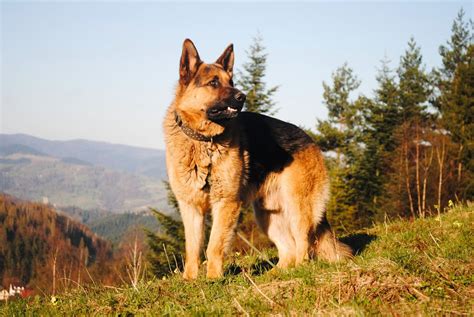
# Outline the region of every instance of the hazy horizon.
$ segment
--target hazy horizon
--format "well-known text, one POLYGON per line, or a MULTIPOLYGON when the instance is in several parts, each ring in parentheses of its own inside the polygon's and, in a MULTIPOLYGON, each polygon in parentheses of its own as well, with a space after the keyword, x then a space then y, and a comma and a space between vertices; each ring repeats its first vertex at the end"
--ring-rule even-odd
POLYGON ((473 16, 471 2, 363 3, 198 3, 121 2, 117 3, 73 2, 69 3, 1 2, 1 86, 0 133, 9 134, 23 133, 50 140, 67 140, 80 139, 158 149, 164 148, 161 124, 165 111, 173 97, 173 88, 178 78, 178 64, 183 39, 191 37, 204 61, 213 62, 230 42, 234 42, 237 71, 246 60, 245 52, 258 32, 262 35, 268 53, 266 82, 269 86, 280 85, 274 98, 278 109, 277 118, 310 128, 314 127, 317 119, 325 119, 327 112, 322 101, 322 81, 330 82, 332 72, 346 61, 362 81, 359 92, 369 96, 376 85, 375 76, 381 60, 386 57, 391 60, 391 68, 395 69, 412 35, 420 46, 427 71, 440 65, 439 46, 446 43, 451 33, 451 25, 461 7, 466 11, 466 20, 473 16))
POLYGON ((21 136, 32 137, 38 139, 55 142, 71 142, 82 141, 98 143, 103 143, 113 145, 120 145, 130 147, 148 149, 155 150, 159 150, 163 151, 165 149, 159 148, 155 148, 144 146, 130 144, 120 143, 108 141, 98 140, 92 139, 78 138, 62 139, 46 138, 31 134, 19 132, 17 133, 6 133, 0 132, 0 136, 21 136))

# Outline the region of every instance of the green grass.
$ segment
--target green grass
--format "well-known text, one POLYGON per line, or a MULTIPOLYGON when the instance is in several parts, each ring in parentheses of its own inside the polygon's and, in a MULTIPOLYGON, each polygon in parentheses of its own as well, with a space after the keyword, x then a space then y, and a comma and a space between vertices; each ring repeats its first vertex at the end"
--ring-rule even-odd
MULTIPOLYGON (((305 314, 331 316, 358 315, 473 315, 474 299, 474 205, 466 207, 454 207, 439 218, 420 219, 413 222, 401 221, 378 225, 372 229, 344 238, 362 250, 352 261, 338 264, 329 264, 319 261, 313 261, 287 271, 268 271, 269 266, 261 256, 245 255, 233 255, 228 259, 227 274, 223 279, 211 281, 201 277, 195 282, 184 282, 178 274, 165 280, 142 281, 136 290, 131 287, 111 288, 100 286, 91 286, 74 290, 58 296, 54 302, 48 297, 37 297, 0 304, 0 315, 55 315, 59 314, 98 315, 136 314, 141 315, 240 315, 271 314, 298 315, 305 314)), ((275 250, 267 250, 263 253, 269 258, 275 256, 275 250)))

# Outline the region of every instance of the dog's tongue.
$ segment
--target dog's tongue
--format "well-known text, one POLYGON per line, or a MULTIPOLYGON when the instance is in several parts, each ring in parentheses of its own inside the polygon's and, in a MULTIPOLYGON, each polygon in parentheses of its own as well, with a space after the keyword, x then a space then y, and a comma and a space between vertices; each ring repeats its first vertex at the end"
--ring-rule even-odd
POLYGON ((229 107, 227 107, 227 110, 231 112, 236 112, 237 110, 233 108, 229 107))

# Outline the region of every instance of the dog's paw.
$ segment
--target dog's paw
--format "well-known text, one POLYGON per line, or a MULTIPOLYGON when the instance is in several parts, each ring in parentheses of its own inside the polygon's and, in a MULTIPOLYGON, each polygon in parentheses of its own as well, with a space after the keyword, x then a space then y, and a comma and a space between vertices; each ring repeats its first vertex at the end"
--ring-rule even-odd
POLYGON ((196 269, 191 269, 185 268, 183 275, 183 279, 188 280, 195 280, 197 278, 198 274, 198 270, 196 269))
POLYGON ((208 262, 207 273, 207 278, 212 279, 217 279, 223 277, 223 271, 222 266, 213 265, 209 265, 209 263, 208 262))
POLYGON ((212 270, 207 272, 207 278, 212 279, 218 279, 223 277, 223 275, 222 271, 212 271, 212 270))

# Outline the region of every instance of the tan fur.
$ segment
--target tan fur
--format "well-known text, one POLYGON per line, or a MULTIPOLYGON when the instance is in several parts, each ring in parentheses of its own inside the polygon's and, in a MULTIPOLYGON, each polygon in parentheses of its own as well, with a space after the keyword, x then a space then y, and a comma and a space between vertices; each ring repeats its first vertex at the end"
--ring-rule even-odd
POLYGON ((277 246, 279 254, 278 266, 284 268, 299 264, 310 257, 313 251, 323 258, 330 261, 341 259, 350 255, 350 248, 336 240, 325 218, 325 205, 329 195, 329 182, 322 156, 316 145, 312 144, 294 153, 291 162, 280 171, 269 173, 259 186, 248 183, 248 171, 251 153, 241 145, 247 143, 237 120, 230 121, 224 126, 207 119, 206 112, 215 102, 236 91, 231 85, 233 54, 232 46, 228 47, 216 64, 205 64, 201 62, 192 42, 186 40, 183 46, 183 55, 181 59, 180 82, 177 88, 175 99, 168 109, 164 122, 167 169, 171 187, 178 201, 185 230, 186 244, 185 279, 197 278, 204 230, 204 214, 212 211, 213 223, 207 251, 207 277, 212 278, 222 277, 224 254, 231 244, 242 205, 253 204, 257 221, 262 229, 277 246), (175 120, 176 112, 185 125, 207 137, 215 137, 212 142, 197 141, 184 133, 175 120), (218 78, 221 86, 214 88, 203 85, 213 78, 218 78))

